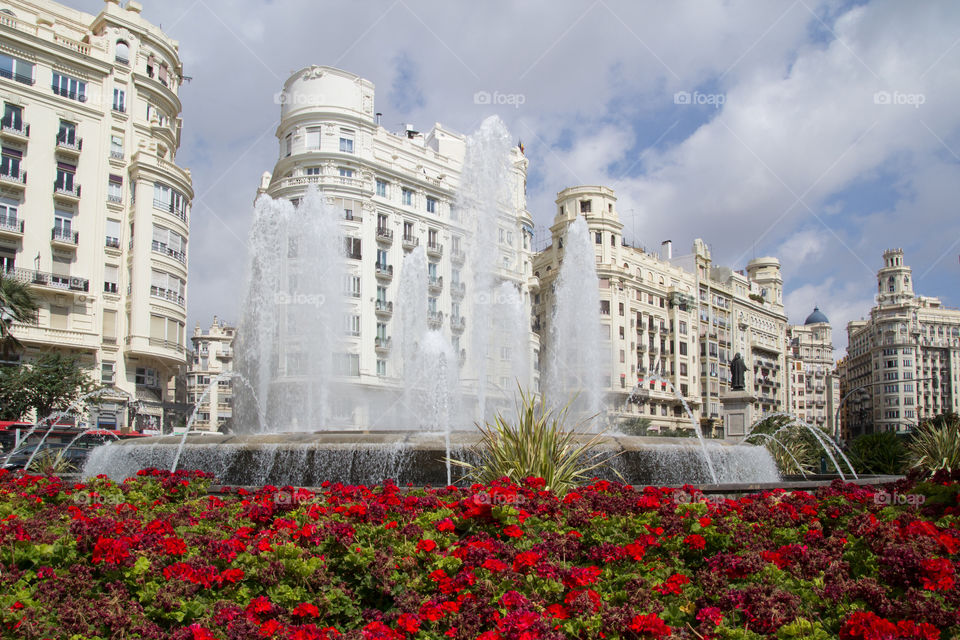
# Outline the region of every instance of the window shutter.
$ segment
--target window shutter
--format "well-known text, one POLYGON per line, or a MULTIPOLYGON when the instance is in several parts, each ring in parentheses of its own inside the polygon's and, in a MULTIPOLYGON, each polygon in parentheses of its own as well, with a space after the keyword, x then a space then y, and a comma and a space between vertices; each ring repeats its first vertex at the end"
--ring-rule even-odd
POLYGON ((150 334, 149 338, 162 340, 165 339, 165 327, 166 317, 155 315, 151 315, 150 334))
POLYGON ((105 309, 103 312, 103 337, 115 339, 117 335, 116 326, 117 312, 114 310, 109 310, 105 309))
POLYGON ((70 276, 70 269, 71 261, 68 259, 54 256, 52 262, 52 271, 54 275, 61 276, 70 276))
POLYGON ((163 289, 166 289, 168 284, 168 275, 164 272, 154 270, 151 274, 151 286, 163 289))
POLYGON ((68 322, 69 308, 54 305, 50 305, 50 328, 57 329, 66 330, 68 322))

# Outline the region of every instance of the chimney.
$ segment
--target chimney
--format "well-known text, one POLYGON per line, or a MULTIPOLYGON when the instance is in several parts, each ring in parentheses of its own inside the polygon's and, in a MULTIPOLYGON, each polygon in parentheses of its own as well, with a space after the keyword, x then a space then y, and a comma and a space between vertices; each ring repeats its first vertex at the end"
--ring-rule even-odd
POLYGON ((665 260, 672 260, 672 240, 666 240, 661 243, 661 258, 665 260))
POLYGON ((376 125, 379 127, 381 124, 381 119, 383 114, 380 112, 375 113, 376 119, 376 125))

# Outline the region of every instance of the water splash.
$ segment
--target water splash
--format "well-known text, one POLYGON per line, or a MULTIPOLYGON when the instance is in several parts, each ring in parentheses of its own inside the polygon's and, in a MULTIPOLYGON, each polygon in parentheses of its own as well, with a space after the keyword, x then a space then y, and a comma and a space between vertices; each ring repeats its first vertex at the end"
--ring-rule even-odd
POLYGON ((785 424, 780 426, 773 434, 775 436, 785 429, 796 427, 803 427, 813 436, 830 459, 841 478, 846 481, 846 477, 831 448, 843 459, 854 478, 858 478, 857 472, 841 448, 824 433, 790 412, 781 411, 768 413, 762 416, 750 426, 746 434, 741 440, 742 443, 753 434, 753 430, 767 419, 784 417, 790 420, 785 424))

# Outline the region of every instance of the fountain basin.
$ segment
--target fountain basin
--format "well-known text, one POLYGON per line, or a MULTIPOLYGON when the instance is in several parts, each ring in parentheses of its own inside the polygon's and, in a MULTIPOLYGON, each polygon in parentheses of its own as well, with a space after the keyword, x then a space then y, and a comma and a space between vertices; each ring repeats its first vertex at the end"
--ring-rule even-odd
MULTIPOLYGON (((402 484, 441 486, 447 484, 445 434, 410 431, 322 431, 247 435, 201 434, 187 436, 177 468, 197 469, 213 473, 221 484, 238 485, 316 486, 326 481, 350 484, 382 484, 387 478, 402 484)), ((637 485, 703 484, 712 481, 698 442, 666 438, 627 436, 605 436, 601 450, 619 454, 611 464, 626 482, 637 485)), ((160 436, 107 444, 94 450, 83 468, 84 478, 104 474, 118 481, 134 475, 140 468, 171 468, 183 436, 160 436)), ((708 442, 706 448, 721 483, 759 483, 780 481, 774 462, 765 447, 717 442, 708 442)), ((472 447, 481 440, 477 431, 455 431, 450 434, 450 456, 455 459, 473 460, 472 447)), ((453 467, 455 482, 464 480, 464 470, 453 467)), ((600 478, 619 479, 613 472, 597 470, 600 478)))

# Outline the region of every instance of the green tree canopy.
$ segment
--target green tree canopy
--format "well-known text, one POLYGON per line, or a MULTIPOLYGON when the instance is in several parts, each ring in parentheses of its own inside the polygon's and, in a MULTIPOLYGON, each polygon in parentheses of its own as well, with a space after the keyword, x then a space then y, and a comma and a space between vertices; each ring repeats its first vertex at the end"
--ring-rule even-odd
POLYGON ((71 403, 84 394, 100 388, 91 378, 87 370, 83 368, 76 357, 50 353, 42 355, 37 361, 31 364, 12 367, 0 367, 0 419, 9 420, 19 420, 32 409, 36 410, 37 419, 41 419, 53 412, 67 409, 71 403))

